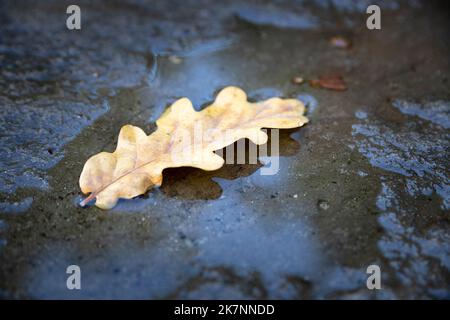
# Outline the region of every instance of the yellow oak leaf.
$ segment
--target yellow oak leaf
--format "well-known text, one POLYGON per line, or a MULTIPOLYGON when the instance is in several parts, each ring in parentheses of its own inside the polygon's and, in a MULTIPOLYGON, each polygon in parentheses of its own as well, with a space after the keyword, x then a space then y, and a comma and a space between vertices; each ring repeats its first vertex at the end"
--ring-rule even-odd
POLYGON ((96 198, 95 205, 103 209, 112 208, 120 198, 129 199, 145 193, 148 189, 162 184, 162 173, 165 168, 182 167, 194 167, 209 171, 218 169, 223 166, 225 160, 214 152, 223 148, 243 138, 247 138, 257 145, 267 143, 268 135, 261 128, 279 128, 283 129, 299 127, 307 123, 308 119, 304 116, 305 108, 302 102, 296 99, 288 99, 272 98, 264 101, 253 103, 248 102, 244 91, 236 87, 226 87, 217 96, 213 103, 201 111, 195 111, 190 100, 186 98, 179 99, 168 108, 157 121, 157 130, 148 135, 140 128, 128 124, 121 128, 116 149, 113 153, 102 152, 91 157, 84 165, 79 182, 82 192, 90 195, 79 204, 83 206, 96 198))

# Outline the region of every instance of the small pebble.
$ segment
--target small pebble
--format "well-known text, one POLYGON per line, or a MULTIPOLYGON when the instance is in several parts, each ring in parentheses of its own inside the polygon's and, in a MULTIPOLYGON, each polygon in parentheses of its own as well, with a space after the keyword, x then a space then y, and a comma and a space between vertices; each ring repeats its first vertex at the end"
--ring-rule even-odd
POLYGON ((368 176, 368 173, 365 172, 360 170, 360 171, 357 172, 358 175, 362 177, 368 176))
POLYGON ((303 83, 304 83, 304 79, 302 77, 298 76, 297 76, 292 79, 292 83, 295 84, 299 85, 303 83))
POLYGON ((352 45, 352 43, 347 39, 341 36, 335 36, 330 39, 330 44, 334 47, 342 49, 349 49, 352 45))
POLYGON ((175 64, 179 64, 183 61, 182 60, 180 57, 176 56, 170 56, 169 59, 169 61, 175 64))
POLYGON ((326 200, 319 200, 318 203, 319 208, 323 210, 325 210, 329 209, 330 205, 329 204, 326 200))

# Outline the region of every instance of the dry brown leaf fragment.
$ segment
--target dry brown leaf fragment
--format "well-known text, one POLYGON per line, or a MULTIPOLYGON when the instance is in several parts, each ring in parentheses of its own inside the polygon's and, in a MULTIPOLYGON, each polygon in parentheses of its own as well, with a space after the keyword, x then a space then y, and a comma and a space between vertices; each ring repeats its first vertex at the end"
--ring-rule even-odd
POLYGON ((310 85, 315 88, 322 88, 330 90, 339 91, 343 91, 347 90, 347 86, 342 76, 338 75, 330 75, 326 76, 322 76, 317 79, 310 80, 310 85))
POLYGON ((160 186, 162 182, 162 172, 165 168, 182 167, 194 167, 209 171, 218 169, 224 165, 224 159, 213 152, 223 148, 242 138, 247 138, 259 145, 267 142, 268 136, 261 128, 293 128, 303 126, 309 120, 304 116, 305 108, 300 100, 273 98, 255 103, 248 102, 245 92, 236 87, 227 87, 220 92, 213 103, 201 111, 195 111, 190 100, 186 98, 181 98, 171 105, 156 122, 157 130, 148 136, 141 128, 130 125, 126 125, 121 128, 116 149, 113 153, 102 152, 91 157, 84 165, 79 182, 82 192, 90 195, 79 204, 83 206, 96 198, 95 205, 103 209, 112 208, 120 198, 129 199, 145 193, 149 189, 154 186, 160 186))

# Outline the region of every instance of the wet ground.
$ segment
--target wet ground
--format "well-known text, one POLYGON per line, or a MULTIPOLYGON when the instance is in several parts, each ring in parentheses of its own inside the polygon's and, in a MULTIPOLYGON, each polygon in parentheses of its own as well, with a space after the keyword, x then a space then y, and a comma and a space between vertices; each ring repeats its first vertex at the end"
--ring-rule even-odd
POLYGON ((450 298, 450 143, 450 42, 449 11, 435 1, 382 1, 382 30, 372 32, 365 27, 367 5, 375 1, 274 1, 269 4, 258 1, 221 3, 210 1, 77 1, 82 11, 82 31, 68 31, 65 27, 67 1, 0 1, 0 298, 345 298, 450 298), (92 155, 104 150, 113 152, 120 126, 129 123, 142 127, 149 134, 162 111, 177 98, 187 95, 198 110, 214 99, 215 93, 226 85, 236 85, 247 91, 252 100, 276 96, 300 98, 307 105, 310 124, 300 129, 280 132, 280 171, 274 176, 260 175, 262 165, 227 165, 214 173, 186 168, 165 170, 163 186, 137 199, 121 202, 113 210, 103 211, 95 207, 81 208, 76 204, 83 198, 77 182, 85 161, 92 155), (297 75, 311 80, 325 74, 340 74, 345 80, 349 90, 340 92, 293 84, 290 80, 297 75), (383 289, 371 291, 366 288, 366 268, 373 263, 381 267, 383 289), (66 289, 66 266, 79 264, 82 274, 82 291, 66 289), (334 48, 328 40, 339 35, 353 42, 350 49, 334 48))

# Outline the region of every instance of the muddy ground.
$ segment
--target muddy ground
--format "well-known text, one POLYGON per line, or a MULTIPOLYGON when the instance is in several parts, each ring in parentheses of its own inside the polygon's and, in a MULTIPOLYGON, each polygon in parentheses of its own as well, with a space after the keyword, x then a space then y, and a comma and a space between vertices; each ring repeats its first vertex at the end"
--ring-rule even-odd
POLYGON ((361 299, 450 298, 450 151, 450 40, 449 11, 442 3, 430 1, 378 1, 382 11, 382 30, 367 30, 365 8, 374 1, 220 1, 76 1, 82 11, 82 30, 70 31, 65 27, 67 1, 6 1, 0 1, 0 298, 246 298, 326 298, 361 299), (280 131, 280 167, 276 176, 261 175, 262 165, 227 165, 214 173, 187 168, 165 170, 163 186, 133 200, 122 201, 113 210, 103 211, 95 207, 81 208, 77 205, 83 197, 77 183, 84 163, 94 153, 114 150, 121 125, 132 123, 150 133, 163 110, 175 100, 186 95, 199 110, 213 100, 218 91, 229 84, 242 87, 253 101, 275 96, 299 98, 307 104, 310 123, 301 129, 280 131), (346 91, 327 90, 290 82, 296 75, 308 80, 327 74, 340 74, 349 86, 346 91), (382 290, 366 289, 366 267, 375 263, 381 267, 382 290), (75 264, 81 266, 82 290, 66 289, 66 267, 75 264), (346 49, 333 47, 328 40, 335 36, 346 37, 353 45, 346 49))

